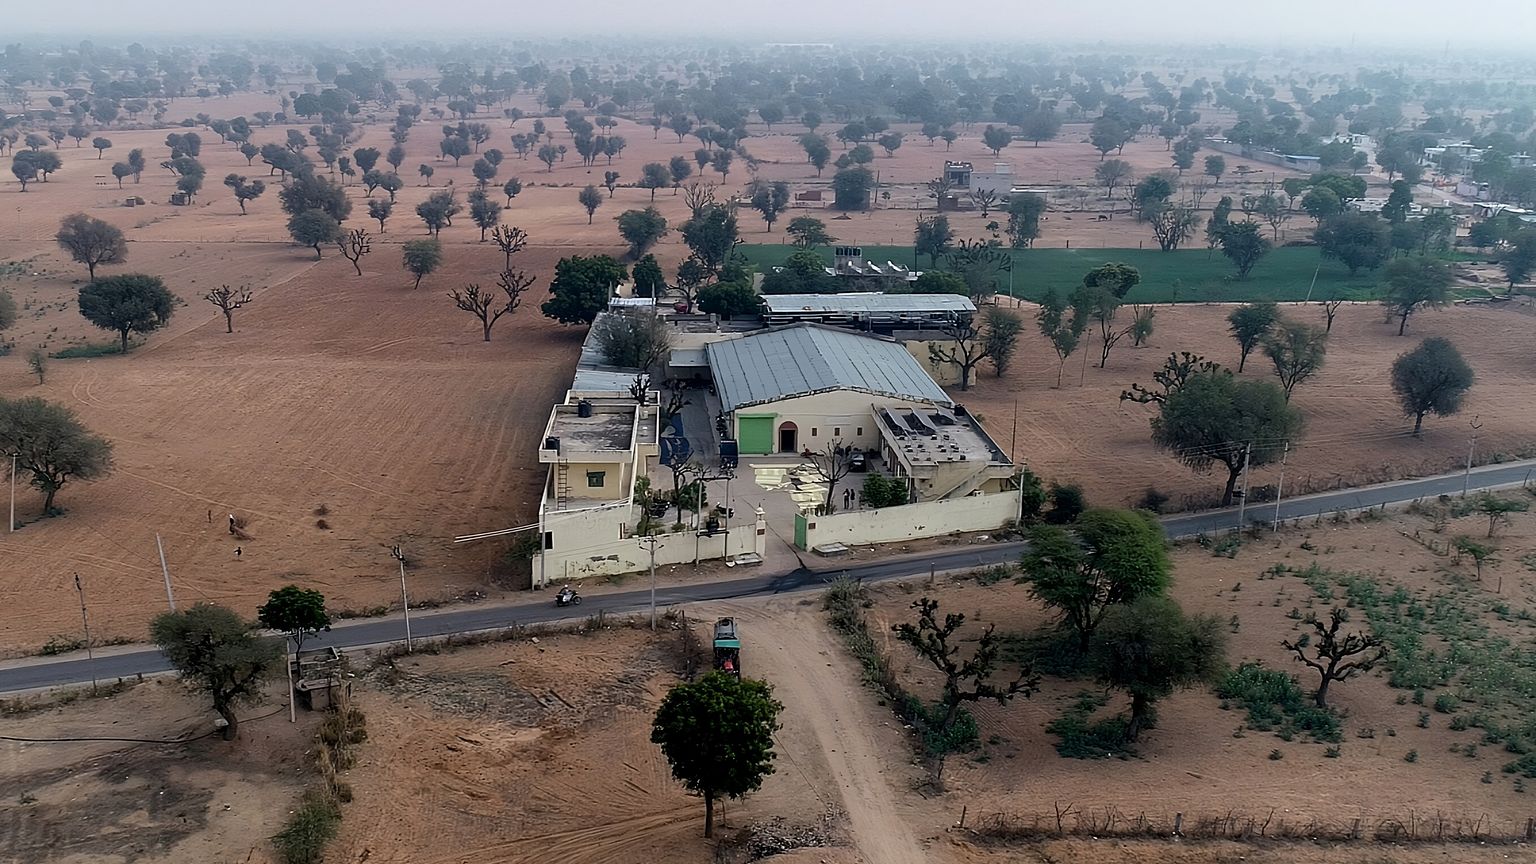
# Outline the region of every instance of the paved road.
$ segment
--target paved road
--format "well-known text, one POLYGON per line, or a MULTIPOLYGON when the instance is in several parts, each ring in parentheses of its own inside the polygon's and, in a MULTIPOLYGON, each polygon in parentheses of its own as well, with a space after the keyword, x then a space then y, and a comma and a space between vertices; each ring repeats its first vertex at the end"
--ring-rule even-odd
MULTIPOLYGON (((833 561, 815 570, 803 567, 784 574, 759 574, 721 581, 659 588, 656 597, 658 608, 723 599, 738 599, 817 589, 841 575, 873 581, 995 564, 1016 559, 1024 547, 1022 542, 1006 542, 842 566, 833 561)), ((413 615, 412 634, 420 638, 582 618, 600 610, 614 615, 648 609, 649 588, 593 596, 582 606, 556 610, 548 600, 512 606, 461 607, 413 615)), ((1464 477, 1458 473, 1288 499, 1281 504, 1279 518, 1288 520, 1409 502, 1418 499, 1460 494, 1464 477)), ((0 668, 0 693, 91 681, 93 665, 83 658, 17 661, 0 668)), ((351 648, 401 641, 404 633, 399 616, 346 623, 306 641, 306 645, 351 648)), ((140 647, 106 653, 94 660, 94 674, 100 681, 167 671, 169 666, 156 649, 140 647)), ((1239 523, 1236 508, 1163 518, 1165 529, 1173 539, 1230 530, 1239 523)), ((1521 485, 1536 476, 1536 460, 1473 469, 1468 488, 1477 490, 1521 485)), ((1273 503, 1254 505, 1245 511, 1248 523, 1266 524, 1275 517, 1273 503)))

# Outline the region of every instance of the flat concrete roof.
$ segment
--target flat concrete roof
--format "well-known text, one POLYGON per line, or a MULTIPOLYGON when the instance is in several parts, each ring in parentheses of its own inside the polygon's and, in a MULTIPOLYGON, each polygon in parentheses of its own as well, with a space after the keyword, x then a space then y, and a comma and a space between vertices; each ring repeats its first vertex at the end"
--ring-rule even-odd
POLYGON ((957 415, 950 411, 938 409, 895 409, 876 406, 874 413, 886 442, 911 469, 956 462, 1009 464, 1009 460, 970 415, 957 415))
POLYGON ((595 410, 589 417, 580 417, 577 406, 571 405, 560 405, 557 409, 548 428, 548 436, 560 438, 560 449, 576 452, 607 451, 628 451, 636 424, 633 410, 627 412, 595 410))

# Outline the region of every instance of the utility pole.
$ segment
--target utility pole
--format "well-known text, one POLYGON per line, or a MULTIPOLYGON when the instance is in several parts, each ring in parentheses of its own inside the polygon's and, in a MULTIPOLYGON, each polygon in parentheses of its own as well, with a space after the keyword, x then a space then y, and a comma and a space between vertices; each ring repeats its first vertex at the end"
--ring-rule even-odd
POLYGON ((1286 464, 1288 458, 1289 444, 1288 439, 1285 443, 1280 470, 1279 480, 1277 484, 1275 506, 1273 524, 1273 531, 1278 531, 1280 520, 1280 510, 1286 464))
POLYGON ((91 673, 92 685, 92 694, 96 693, 98 684, 95 671, 92 640, 90 634, 86 604, 81 579, 77 571, 74 575, 74 582, 81 605, 82 622, 85 638, 85 646, 87 653, 88 667, 91 673))
POLYGON ((1252 445, 1251 441, 1245 447, 1242 466, 1242 488, 1240 498, 1238 521, 1238 529, 1240 533, 1245 526, 1246 503, 1249 481, 1249 471, 1252 445))
POLYGON ((171 578, 169 574, 161 537, 157 532, 156 534, 157 550, 160 558, 168 602, 170 611, 174 612, 176 609, 172 586, 171 578))
POLYGON ((14 533, 16 529, 15 508, 15 487, 18 468, 19 452, 11 454, 10 491, 10 508, 8 528, 8 533, 14 533))
POLYGON ((1477 431, 1482 427, 1478 417, 1476 415, 1470 423, 1473 430, 1473 434, 1470 440, 1469 449, 1464 471, 1463 489, 1460 497, 1465 498, 1468 492, 1470 476, 1470 469, 1473 463, 1477 438, 1477 431))
POLYGON ((655 555, 656 539, 655 535, 649 535, 642 541, 648 545, 650 557, 650 623, 652 631, 656 631, 656 582, 655 555))
POLYGON ((412 641, 410 625, 408 596, 406 584, 405 557, 400 546, 396 544, 391 550, 391 554, 399 563, 403 612, 407 652, 412 654, 412 641))

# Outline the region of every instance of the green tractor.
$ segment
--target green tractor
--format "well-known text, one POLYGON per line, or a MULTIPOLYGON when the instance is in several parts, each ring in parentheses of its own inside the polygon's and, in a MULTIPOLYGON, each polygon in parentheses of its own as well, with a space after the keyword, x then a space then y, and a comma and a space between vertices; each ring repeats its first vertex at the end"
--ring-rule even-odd
POLYGON ((717 620, 714 626, 713 653, 713 667, 740 679, 740 651, 741 645, 735 621, 728 616, 717 620))

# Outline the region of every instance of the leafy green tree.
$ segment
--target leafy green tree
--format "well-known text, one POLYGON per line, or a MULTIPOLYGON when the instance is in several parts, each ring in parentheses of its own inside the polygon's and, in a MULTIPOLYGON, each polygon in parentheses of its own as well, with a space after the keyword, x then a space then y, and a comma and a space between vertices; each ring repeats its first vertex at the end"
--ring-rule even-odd
POLYGON ((700 265, 704 268, 706 280, 718 278, 740 241, 739 230, 735 216, 729 207, 717 204, 707 204, 699 208, 695 216, 683 224, 681 231, 684 242, 700 265))
POLYGON ((1342 213, 1344 209, 1344 204, 1332 189, 1324 187, 1317 187, 1309 190, 1302 199, 1302 209, 1320 223, 1324 223, 1342 213))
POLYGON ((1022 319, 1015 312, 999 307, 994 306, 988 308, 983 317, 982 339, 985 356, 991 364, 997 377, 1001 377, 1007 369, 1016 350, 1019 336, 1023 329, 1022 319))
POLYGON ((97 327, 118 332, 121 339, 121 352, 129 351, 129 333, 149 333, 165 325, 172 316, 177 300, 158 277, 141 274, 125 274, 92 281, 80 289, 77 302, 80 314, 97 327))
POLYGON ((1252 269, 1272 248, 1270 241, 1263 236, 1259 224, 1250 220, 1239 222, 1232 222, 1223 227, 1217 237, 1223 253, 1236 267, 1239 280, 1246 279, 1252 269))
POLYGON ((767 683, 712 671, 696 682, 677 685, 666 695, 653 721, 651 741, 660 747, 675 777, 690 791, 703 796, 705 803, 705 837, 713 837, 715 799, 721 796, 738 799, 760 788, 764 779, 773 772, 774 738, 782 705, 772 698, 772 687, 767 683))
POLYGON ((1420 435, 1424 416, 1431 413, 1442 417, 1459 412, 1466 393, 1474 382, 1474 373, 1451 342, 1441 337, 1432 337, 1425 340, 1417 347, 1399 356, 1391 366, 1391 386, 1398 399, 1404 415, 1415 419, 1413 435, 1420 435))
POLYGON ((118 188, 121 189, 123 180, 134 174, 132 167, 125 162, 117 162, 112 165, 110 171, 119 184, 118 188))
POLYGON ((498 171, 497 166, 482 157, 475 160, 472 166, 471 171, 479 186, 484 187, 495 177, 498 171))
POLYGON ((992 624, 988 624, 976 640, 976 649, 968 659, 960 660, 957 632, 964 624, 966 617, 963 613, 947 612, 942 622, 938 619, 939 602, 924 596, 910 605, 917 614, 917 623, 901 622, 892 626, 897 639, 912 648, 918 656, 934 666, 943 678, 937 710, 928 713, 926 734, 930 742, 942 742, 948 746, 929 748, 944 751, 958 748, 950 731, 961 716, 965 703, 990 700, 1004 706, 1017 695, 1029 696, 1038 691, 1039 679, 1026 665, 1014 680, 1000 685, 992 681, 999 660, 1000 646, 992 624))
POLYGON ((1167 207, 1174 190, 1169 179, 1159 174, 1153 174, 1138 182, 1133 189, 1132 198, 1139 219, 1144 220, 1167 207))
POLYGON ((888 157, 893 157, 904 141, 904 133, 894 131, 890 131, 880 135, 877 139, 877 143, 886 151, 888 157))
POLYGON ((1232 311, 1228 317, 1230 334, 1238 343, 1240 350, 1240 361, 1237 371, 1241 373, 1251 352, 1263 342, 1279 319, 1278 305, 1271 301, 1259 301, 1244 305, 1232 311))
POLYGON ((335 243, 341 237, 341 229, 338 223, 322 210, 315 209, 301 212, 290 217, 287 224, 288 231, 297 244, 315 249, 317 261, 322 257, 321 246, 335 243))
POLYGON ((868 208, 870 201, 870 193, 874 183, 873 175, 865 168, 860 165, 841 169, 835 174, 832 183, 834 194, 833 208, 842 211, 861 211, 868 208))
POLYGON ((1172 164, 1180 173, 1194 166, 1195 158, 1200 148, 1200 143, 1198 139, 1192 137, 1179 140, 1172 148, 1173 155, 1172 164))
POLYGON ((682 184, 692 173, 692 165, 685 156, 674 156, 669 161, 667 165, 675 195, 682 184))
POLYGON ((672 174, 667 165, 659 162, 646 163, 642 168, 641 178, 638 185, 650 191, 651 201, 654 202, 656 190, 671 185, 673 179, 672 174))
POLYGON ((93 148, 98 150, 98 160, 102 159, 106 150, 111 149, 113 143, 110 138, 102 137, 95 137, 93 140, 93 148))
POLYGON ((954 232, 946 216, 936 215, 930 218, 918 217, 914 231, 914 251, 917 256, 926 255, 930 257, 931 267, 937 267, 937 259, 951 250, 954 238, 954 232))
POLYGON ((605 309, 616 288, 626 277, 625 268, 606 254, 587 257, 573 256, 561 259, 556 265, 554 278, 550 287, 550 298, 542 304, 541 310, 545 316, 564 324, 591 324, 599 312, 605 309))
POLYGON ((82 213, 75 213, 63 218, 55 240, 70 256, 73 261, 87 265, 90 280, 94 280, 97 266, 105 264, 120 264, 127 260, 126 242, 120 229, 109 223, 82 213))
POLYGON ((43 515, 57 514, 54 503, 57 493, 69 479, 92 480, 110 473, 112 466, 112 445, 106 440, 89 432, 81 423, 70 408, 34 397, 11 400, 0 398, 0 453, 17 456, 16 471, 30 474, 30 484, 44 494, 43 515))
POLYGON ((588 213, 589 225, 592 224, 594 213, 603 204, 603 198, 595 185, 588 184, 578 194, 578 201, 588 213))
POLYGON ((1231 503, 1238 479, 1246 464, 1253 466, 1267 464, 1282 456, 1284 442, 1299 437, 1303 424, 1301 413, 1289 404, 1282 389, 1273 381, 1237 379, 1227 370, 1212 368, 1194 373, 1161 401, 1159 414, 1152 419, 1152 442, 1198 473, 1208 473, 1217 463, 1229 470, 1222 498, 1223 507, 1231 503))
POLYGON ((385 223, 392 214, 393 202, 389 200, 373 200, 368 203, 368 217, 379 222, 380 229, 380 233, 384 233, 385 229, 385 223))
POLYGON ((1081 306, 1069 302, 1056 292, 1055 287, 1049 287, 1041 299, 1036 318, 1039 329, 1058 355, 1058 373, 1056 388, 1060 389, 1065 362, 1068 356, 1076 350, 1086 329, 1089 318, 1088 311, 1081 306))
POLYGON ((1133 173, 1133 169, 1129 162, 1118 159, 1099 162, 1095 167, 1094 172, 1095 181, 1106 188, 1106 199, 1112 199, 1115 187, 1129 180, 1133 173))
POLYGON ((1218 185, 1226 169, 1226 162, 1223 156, 1219 155, 1207 155, 1204 160, 1204 173, 1213 178, 1213 184, 1218 185))
POLYGON ((837 286, 835 278, 827 274, 825 262, 815 251, 800 249, 790 254, 778 268, 765 275, 761 287, 764 294, 800 294, 835 293, 837 286))
POLYGON ((258 608, 257 619, 264 627, 284 633, 293 641, 295 653, 302 650, 303 641, 310 636, 330 629, 331 619, 326 610, 324 596, 319 590, 305 589, 293 584, 271 591, 266 602, 258 608))
POLYGON ((760 213, 766 224, 767 230, 771 232, 773 224, 788 207, 791 199, 789 184, 783 181, 769 182, 756 182, 751 193, 751 206, 760 213))
POLYGON ((1145 596, 1109 611, 1100 627, 1092 658, 1100 681, 1131 696, 1131 711, 1124 730, 1126 740, 1133 743, 1154 720, 1154 703, 1178 689, 1214 683, 1225 670, 1225 638, 1219 621, 1211 616, 1187 616, 1173 599, 1163 596, 1145 596))
POLYGON ((1083 512, 1072 526, 1038 525, 1029 531, 1030 544, 1022 559, 1020 582, 1028 585, 1032 596, 1061 615, 1061 626, 1076 636, 1078 650, 1086 652, 1106 611, 1115 604, 1127 603, 1145 595, 1162 595, 1170 582, 1171 566, 1162 530, 1153 517, 1143 511, 1090 509, 1083 512))
POLYGON ((616 218, 620 235, 630 244, 630 256, 637 259, 646 254, 649 249, 668 233, 667 220, 653 207, 648 207, 643 210, 634 209, 626 211, 616 218))
POLYGON ((726 318, 741 316, 748 317, 760 314, 763 303, 761 297, 752 288, 750 284, 739 282, 721 282, 699 288, 697 299, 698 309, 704 313, 719 315, 726 318))
MULTIPOLYGON (((957 274, 942 270, 926 270, 917 279, 910 281, 911 293, 922 294, 952 294, 969 297, 970 291, 963 278, 957 274)), ((893 293, 903 293, 899 289, 893 293)))
POLYGON ((1536 267, 1536 229, 1527 229, 1516 232, 1508 238, 1510 246, 1500 256, 1499 260, 1509 284, 1509 293, 1512 293, 1517 283, 1528 281, 1536 267))
POLYGON ((8 292, 0 290, 0 333, 16 324, 18 317, 17 306, 13 296, 8 292))
POLYGON ((1263 341, 1263 351, 1273 364, 1277 376, 1288 401, 1296 386, 1314 375, 1319 371, 1325 360, 1327 335, 1325 331, 1311 325, 1279 318, 1263 341))
POLYGON ((1093 147, 1101 153, 1101 163, 1111 150, 1123 150, 1124 145, 1133 138, 1135 130, 1117 116, 1105 114, 1094 121, 1090 129, 1089 140, 1093 147))
POLYGON ((151 623, 151 637, 162 653, 183 678, 210 697, 215 711, 227 722, 221 736, 227 741, 238 737, 239 720, 234 708, 243 703, 255 703, 263 697, 267 678, 280 669, 281 650, 275 642, 256 636, 254 625, 223 606, 200 603, 189 608, 160 615, 151 623))
POLYGON ((1008 127, 1004 126, 999 127, 988 124, 983 131, 982 138, 983 144, 996 156, 1011 143, 1013 137, 1008 127))
POLYGON ((793 245, 800 249, 812 249, 822 246, 829 245, 836 240, 827 231, 825 224, 822 220, 809 216, 798 216, 791 220, 786 230, 787 234, 794 238, 793 245))
POLYGON ((246 215, 246 201, 253 200, 265 193, 266 187, 265 182, 260 180, 250 181, 243 175, 231 173, 224 178, 223 184, 232 191, 241 210, 241 215, 246 215))
POLYGON ((1023 139, 1032 141, 1036 148, 1042 141, 1055 139, 1060 131, 1062 124, 1061 118, 1052 109, 1043 107, 1023 115, 1019 124, 1023 139))
POLYGON ((1413 201, 1412 185, 1407 180, 1398 180, 1392 183, 1392 190, 1386 202, 1382 207, 1381 216, 1388 222, 1395 225, 1406 223, 1413 201))
POLYGON ((642 297, 654 297, 659 298, 665 295, 667 288, 663 271, 654 255, 646 253, 636 264, 633 269, 632 276, 635 296, 642 297))
POLYGON ((405 243, 402 250, 402 263, 404 268, 414 276, 413 290, 418 288, 423 278, 436 270, 442 262, 442 249, 436 238, 410 240, 405 243))
POLYGON ((326 178, 302 172, 294 177, 278 192, 282 210, 292 216, 312 210, 320 210, 338 225, 351 214, 352 203, 342 187, 326 178))
POLYGON ((1370 214, 1346 213, 1326 219, 1313 234, 1323 256, 1338 260, 1348 268, 1352 276, 1362 269, 1375 269, 1385 263, 1392 254, 1391 232, 1388 222, 1370 214))
POLYGON ((1009 196, 1007 204, 1008 221, 1006 231, 1012 248, 1029 248, 1040 235, 1040 221, 1047 208, 1047 202, 1044 196, 1032 194, 1015 194, 1009 196))
POLYGON ((1399 336, 1404 335, 1408 319, 1420 309, 1443 307, 1448 301, 1452 275, 1448 264, 1436 258, 1419 255, 1393 261, 1385 270, 1386 293, 1382 301, 1390 316, 1400 317, 1399 336))
POLYGON ((471 219, 480 230, 480 242, 486 242, 486 232, 498 226, 502 209, 500 204, 490 199, 484 189, 477 188, 469 194, 470 215, 471 219))

